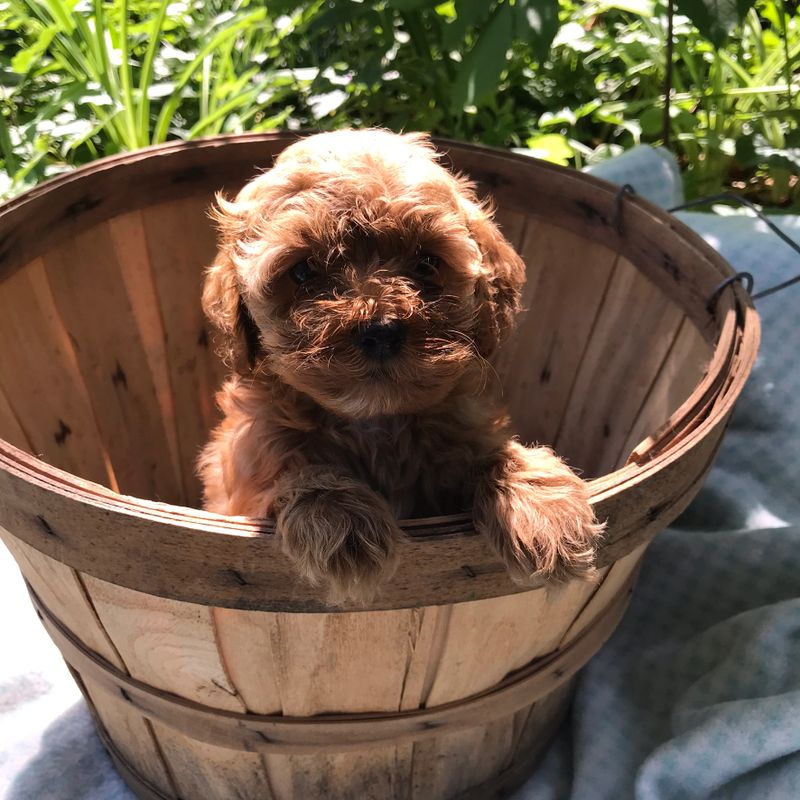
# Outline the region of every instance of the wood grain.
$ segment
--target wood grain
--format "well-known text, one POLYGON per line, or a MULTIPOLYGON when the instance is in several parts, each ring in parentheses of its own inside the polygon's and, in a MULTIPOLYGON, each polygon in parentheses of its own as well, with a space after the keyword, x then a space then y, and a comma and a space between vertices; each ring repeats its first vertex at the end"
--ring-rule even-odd
POLYGON ((4 282, 0 294, 0 341, 15 345, 0 347, 0 384, 19 425, 25 432, 34 452, 55 466, 105 485, 115 485, 94 416, 94 410, 77 364, 73 347, 56 308, 42 261, 36 260, 4 282))
POLYGON ((31 444, 9 402, 4 391, 0 387, 0 437, 12 445, 26 452, 33 454, 34 450, 31 444))
POLYGON ((197 457, 218 417, 213 398, 223 378, 224 369, 213 351, 212 332, 203 314, 200 302, 204 270, 213 260, 216 250, 215 234, 207 214, 212 197, 201 195, 154 206, 142 211, 142 220, 150 263, 159 300, 166 341, 166 355, 175 407, 180 410, 176 417, 178 451, 186 503, 190 505, 200 505, 200 485, 195 473, 197 457))
POLYGON ((110 460, 119 490, 126 494, 168 500, 177 496, 175 474, 171 468, 164 427, 153 381, 119 265, 114 256, 114 245, 109 227, 101 224, 44 255, 43 262, 54 301, 74 349, 83 382, 90 397, 104 449, 110 460))
POLYGON ((141 211, 136 210, 129 213, 120 215, 109 220, 108 225, 116 259, 135 320, 138 333, 146 358, 156 395, 167 446, 175 478, 174 489, 177 493, 177 500, 172 500, 166 493, 160 498, 167 502, 184 503, 178 445, 176 411, 167 358, 166 335, 148 252, 141 211))
POLYGON ((511 415, 514 430, 527 443, 552 444, 560 427, 563 411, 568 401, 577 370, 597 317, 617 255, 604 246, 587 243, 583 237, 553 226, 539 224, 529 234, 523 249, 535 284, 532 295, 523 299, 530 304, 518 335, 509 344, 509 363, 515 370, 506 376, 504 398, 511 415))
POLYGON ((639 411, 631 424, 631 429, 617 457, 616 468, 624 463, 631 452, 647 437, 652 436, 672 419, 673 414, 690 398, 694 389, 700 385, 711 356, 711 348, 688 318, 683 318, 669 352, 639 411))
POLYGON ((670 346, 683 319, 683 312, 627 260, 619 259, 602 301, 591 336, 574 373, 575 377, 558 432, 553 440, 556 451, 570 462, 581 467, 585 479, 609 473, 615 466, 631 425, 660 370, 670 346))
POLYGON ((104 691, 88 688, 82 679, 79 684, 96 718, 97 722, 113 739, 121 755, 129 762, 136 765, 144 779, 169 797, 177 797, 177 791, 162 751, 149 721, 141 716, 124 701, 104 691))
POLYGON ((84 583, 103 626, 124 661, 131 676, 167 692, 217 708, 233 711, 246 711, 245 706, 229 679, 217 649, 216 637, 210 607, 164 599, 128 589, 86 576, 84 583))
POLYGON ((65 565, 40 553, 17 539, 8 531, 0 526, 0 538, 11 553, 27 582, 48 607, 59 609, 60 618, 86 646, 119 669, 124 670, 124 664, 100 622, 88 596, 79 574, 65 565))
POLYGON ((70 665, 95 687, 119 696, 149 719, 163 723, 187 736, 216 746, 253 752, 298 755, 325 752, 353 752, 376 747, 400 745, 482 725, 511 715, 534 700, 547 694, 572 677, 613 631, 627 605, 629 590, 625 585, 590 628, 556 651, 531 663, 488 691, 452 703, 414 711, 382 713, 319 715, 312 717, 263 716, 215 708, 154 687, 121 671, 89 649, 47 609, 35 594, 33 599, 47 630, 70 665))

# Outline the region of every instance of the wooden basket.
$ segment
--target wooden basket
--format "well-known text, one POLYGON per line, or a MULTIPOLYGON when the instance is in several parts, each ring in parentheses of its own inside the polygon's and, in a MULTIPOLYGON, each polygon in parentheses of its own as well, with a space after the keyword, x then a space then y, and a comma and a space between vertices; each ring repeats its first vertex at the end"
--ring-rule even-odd
POLYGON ((525 777, 567 709, 571 678, 609 635, 623 611, 643 548, 691 501, 712 463, 731 410, 753 363, 758 341, 758 319, 746 293, 734 283, 707 306, 710 294, 732 271, 708 246, 675 219, 597 179, 521 157, 471 146, 441 143, 454 167, 470 174, 497 201, 499 223, 527 262, 526 315, 497 363, 516 428, 524 440, 551 443, 590 478, 596 511, 610 523, 600 556, 601 584, 574 583, 559 592, 518 590, 465 515, 407 521, 398 572, 368 611, 338 613, 326 607, 321 594, 297 580, 266 520, 227 518, 198 510, 194 457, 216 419, 212 396, 225 371, 215 357, 199 302, 202 272, 216 248, 207 212, 214 190, 233 192, 292 140, 287 135, 247 135, 168 145, 100 161, 31 190, 0 209, 0 452, 0 534, 19 564, 44 624, 67 660, 95 716, 99 732, 125 779, 140 798, 195 800, 353 798, 491 798, 525 777))

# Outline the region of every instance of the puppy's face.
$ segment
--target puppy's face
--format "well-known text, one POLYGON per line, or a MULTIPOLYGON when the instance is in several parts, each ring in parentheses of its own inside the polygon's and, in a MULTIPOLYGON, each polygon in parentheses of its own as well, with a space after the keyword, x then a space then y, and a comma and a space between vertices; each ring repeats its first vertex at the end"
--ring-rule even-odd
POLYGON ((377 131, 347 131, 302 139, 282 153, 273 169, 249 183, 232 204, 220 199, 221 249, 205 286, 204 302, 209 318, 230 335, 237 370, 267 371, 339 415, 357 417, 416 412, 444 399, 471 365, 481 364, 495 348, 515 312, 524 271, 521 262, 475 199, 470 186, 439 166, 426 139, 377 131))

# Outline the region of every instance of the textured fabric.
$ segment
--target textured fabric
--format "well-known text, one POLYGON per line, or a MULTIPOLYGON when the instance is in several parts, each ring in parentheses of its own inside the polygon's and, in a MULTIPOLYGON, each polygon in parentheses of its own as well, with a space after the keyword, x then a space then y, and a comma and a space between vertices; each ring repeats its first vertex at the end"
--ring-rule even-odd
MULTIPOLYGON (((537 772, 515 795, 516 800, 689 800, 789 800, 800 797, 800 430, 800 370, 798 360, 800 286, 761 301, 763 344, 756 368, 743 394, 715 466, 697 500, 672 529, 658 536, 649 550, 632 604, 618 631, 582 674, 572 715, 537 772)), ((12 611, 0 621, 0 641, 6 642, 0 662, 0 796, 8 800, 132 800, 95 736, 87 711, 59 656, 37 622, 10 556, 0 547, 0 604, 12 611)), ((687 213, 680 215, 738 268, 754 272, 758 289, 800 272, 799 257, 750 217, 687 213)), ((640 194, 668 206, 681 201, 677 172, 660 150, 642 148, 599 166, 594 173, 620 183, 632 183, 640 194)), ((786 230, 800 239, 800 218, 783 218, 786 230)))
POLYGON ((631 184, 639 195, 661 207, 668 208, 678 205, 683 201, 683 195, 680 175, 676 162, 670 153, 662 148, 640 145, 616 157, 587 168, 586 172, 620 185, 631 184))
MULTIPOLYGON (((754 371, 739 401, 714 468, 695 501, 670 530, 659 535, 648 550, 631 607, 613 637, 582 674, 569 726, 563 730, 537 774, 515 796, 517 800, 701 800, 792 800, 800 797, 800 358, 800 285, 757 302, 762 324, 762 345, 754 371)), ((728 216, 683 212, 677 215, 697 231, 738 270, 754 273, 757 292, 800 273, 800 257, 757 219, 745 213, 728 216)), ((616 166, 612 180, 631 183, 639 190, 635 150, 625 171, 616 166)), ((800 242, 800 216, 775 218, 786 233, 800 242)), ((611 179, 604 163, 595 173, 611 179)))

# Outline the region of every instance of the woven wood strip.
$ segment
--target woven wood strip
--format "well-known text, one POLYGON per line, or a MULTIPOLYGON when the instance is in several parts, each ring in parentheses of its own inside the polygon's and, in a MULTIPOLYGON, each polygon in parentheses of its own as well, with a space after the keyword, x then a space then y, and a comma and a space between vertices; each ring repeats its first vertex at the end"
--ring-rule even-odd
POLYGON ((636 575, 635 570, 590 627, 562 649, 532 663, 490 690, 466 699, 430 708, 391 714, 335 714, 309 718, 245 714, 219 710, 180 698, 129 677, 84 646, 53 614, 29 586, 32 601, 43 624, 69 665, 81 675, 86 683, 116 694, 145 716, 169 726, 188 736, 214 745, 252 752, 288 754, 342 752, 424 739, 475 726, 510 714, 550 693, 577 673, 611 635, 626 609, 636 575))
MULTIPOLYGON (((495 777, 458 795, 450 800, 490 800, 503 798, 522 784, 533 772, 539 763, 552 736, 563 721, 563 717, 556 717, 550 731, 544 732, 541 738, 541 746, 536 748, 524 758, 516 760, 512 765, 495 777)), ((128 786, 140 800, 178 800, 177 795, 166 795, 156 788, 129 763, 94 715, 98 734, 116 769, 128 786)))

